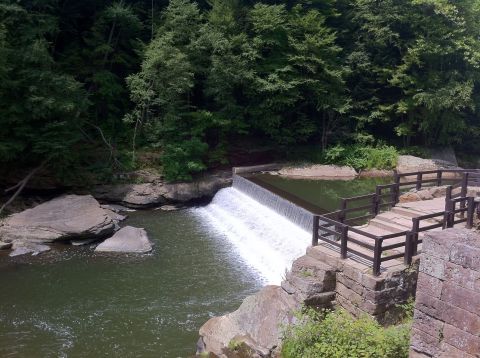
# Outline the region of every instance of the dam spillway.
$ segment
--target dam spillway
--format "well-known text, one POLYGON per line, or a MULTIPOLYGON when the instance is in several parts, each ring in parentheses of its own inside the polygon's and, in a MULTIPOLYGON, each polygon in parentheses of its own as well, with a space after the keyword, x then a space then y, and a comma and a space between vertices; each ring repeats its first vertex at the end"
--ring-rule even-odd
POLYGON ((258 185, 247 179, 239 176, 234 176, 232 187, 220 190, 215 196, 210 204, 194 211, 202 220, 207 228, 223 234, 232 246, 232 258, 243 261, 258 274, 265 284, 279 284, 282 278, 294 259, 304 254, 307 247, 310 243, 312 220, 313 214, 307 210, 258 185))

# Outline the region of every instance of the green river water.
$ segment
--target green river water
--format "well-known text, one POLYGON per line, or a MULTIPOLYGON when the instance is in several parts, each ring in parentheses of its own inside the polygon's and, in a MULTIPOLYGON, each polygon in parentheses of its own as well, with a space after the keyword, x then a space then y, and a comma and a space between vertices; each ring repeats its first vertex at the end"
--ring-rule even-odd
MULTIPOLYGON (((194 353, 199 327, 211 317, 235 310, 246 296, 258 291, 263 285, 262 279, 238 255, 226 239, 225 234, 213 231, 195 212, 195 208, 173 212, 164 212, 160 210, 131 212, 126 224, 145 228, 155 246, 151 254, 138 256, 130 255, 95 255, 91 247, 72 247, 68 245, 57 245, 49 252, 35 257, 29 256, 9 257, 7 252, 0 252, 0 357, 191 357, 194 353)), ((362 194, 371 191, 377 181, 333 182, 283 181, 278 178, 263 178, 274 181, 275 185, 291 191, 300 197, 319 203, 330 211, 340 195, 362 194)))

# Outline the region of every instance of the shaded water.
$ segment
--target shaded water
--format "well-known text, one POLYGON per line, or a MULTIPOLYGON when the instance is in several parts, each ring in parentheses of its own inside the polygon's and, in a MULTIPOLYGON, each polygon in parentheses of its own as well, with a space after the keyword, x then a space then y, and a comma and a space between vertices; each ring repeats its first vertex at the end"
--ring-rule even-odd
POLYGON ((341 198, 351 197, 375 192, 375 185, 388 184, 392 182, 392 178, 388 177, 380 178, 362 178, 351 180, 325 180, 295 179, 287 178, 275 175, 263 174, 254 175, 254 180, 260 184, 264 183, 270 186, 275 187, 297 197, 308 204, 316 206, 325 211, 329 212, 337 210, 340 204, 341 198))
POLYGON ((193 209, 168 213, 157 211, 131 213, 128 224, 146 228, 155 246, 153 253, 141 256, 107 256, 94 254, 90 248, 59 247, 37 257, 8 258, 3 252, 0 257, 0 357, 188 357, 194 353, 199 328, 209 317, 235 310, 244 297, 256 291, 262 286, 263 278, 240 259, 222 233, 205 226, 193 209))

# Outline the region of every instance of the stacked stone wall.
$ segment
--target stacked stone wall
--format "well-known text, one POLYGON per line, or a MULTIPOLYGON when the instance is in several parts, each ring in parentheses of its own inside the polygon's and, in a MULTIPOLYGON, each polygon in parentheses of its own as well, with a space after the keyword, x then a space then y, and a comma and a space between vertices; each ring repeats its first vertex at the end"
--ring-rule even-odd
POLYGON ((417 286, 414 320, 412 329, 410 357, 440 357, 451 358, 460 357, 465 358, 480 357, 480 235, 469 230, 450 229, 444 231, 427 233, 423 243, 423 252, 417 286))

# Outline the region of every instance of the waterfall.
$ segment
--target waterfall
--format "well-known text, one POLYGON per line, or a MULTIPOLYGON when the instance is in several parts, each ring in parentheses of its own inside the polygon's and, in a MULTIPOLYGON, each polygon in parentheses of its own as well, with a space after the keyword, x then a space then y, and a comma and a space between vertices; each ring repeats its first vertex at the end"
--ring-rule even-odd
POLYGON ((270 208, 290 221, 307 231, 311 232, 313 228, 313 214, 307 210, 276 194, 264 188, 241 176, 235 175, 233 178, 233 187, 251 197, 260 203, 270 208))
POLYGON ((232 246, 232 258, 242 261, 255 271, 266 284, 280 284, 286 269, 290 269, 291 264, 294 259, 304 254, 310 242, 310 231, 312 214, 263 188, 241 177, 235 176, 233 186, 220 190, 209 205, 194 210, 209 230, 213 230, 216 236, 220 235, 230 242, 232 246))

